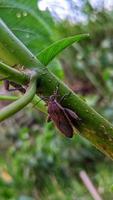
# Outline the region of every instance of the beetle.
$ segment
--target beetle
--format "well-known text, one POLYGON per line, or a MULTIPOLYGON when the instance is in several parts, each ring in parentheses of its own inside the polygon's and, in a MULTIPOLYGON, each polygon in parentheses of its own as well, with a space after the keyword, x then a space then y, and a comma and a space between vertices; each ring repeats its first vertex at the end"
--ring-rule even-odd
POLYGON ((78 124, 80 124, 81 119, 78 117, 76 113, 75 113, 71 110, 60 105, 61 104, 57 101, 56 96, 58 96, 56 91, 54 94, 50 96, 47 104, 48 106, 48 117, 47 122, 52 121, 53 121, 56 126, 60 131, 62 133, 67 137, 72 138, 73 136, 73 131, 74 133, 73 126, 77 127, 78 124))

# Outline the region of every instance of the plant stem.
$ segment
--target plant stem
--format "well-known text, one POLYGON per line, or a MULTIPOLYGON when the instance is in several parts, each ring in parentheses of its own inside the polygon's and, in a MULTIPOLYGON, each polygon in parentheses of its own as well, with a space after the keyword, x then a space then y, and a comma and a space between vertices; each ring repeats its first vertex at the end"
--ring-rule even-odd
POLYGON ((14 101, 18 99, 20 97, 16 96, 10 96, 4 95, 0 95, 0 100, 3 101, 3 100, 10 101, 14 101))
POLYGON ((30 78, 29 77, 27 74, 20 72, 17 70, 11 67, 10 67, 7 65, 1 62, 0 63, 0 74, 6 77, 6 79, 11 80, 19 84, 24 84, 24 85, 28 83, 29 83, 30 78))
POLYGON ((36 91, 36 82, 37 78, 36 74, 32 76, 29 87, 28 88, 26 93, 20 98, 16 101, 10 104, 1 110, 0 111, 0 122, 1 122, 6 119, 10 117, 22 109, 29 103, 30 103, 35 95, 36 91))
MULTIPOLYGON (((12 58, 14 55, 14 62, 13 64, 17 64, 24 65, 27 69, 27 67, 32 68, 36 68, 37 70, 38 75, 37 80, 37 93, 40 93, 45 96, 49 96, 53 94, 53 93, 56 89, 56 87, 59 82, 59 92, 60 98, 66 94, 71 94, 63 100, 62 105, 63 106, 72 110, 77 113, 77 115, 81 118, 81 122, 79 126, 77 128, 82 136, 88 139, 94 145, 100 150, 111 158, 113 159, 113 127, 111 123, 110 123, 99 114, 93 109, 87 105, 88 104, 79 97, 79 96, 74 93, 63 83, 53 74, 38 61, 29 51, 14 35, 1 20, 0 23, 0 42, 7 45, 7 49, 10 53, 12 49, 12 58), (15 59, 18 61, 15 63, 15 59)), ((7 53, 5 61, 6 61, 7 65, 10 59, 7 57, 7 53)), ((0 49, 1 52, 3 50, 1 49, 0 49)), ((5 56, 5 52, 4 50, 4 54, 5 56)))
MULTIPOLYGON (((45 106, 45 102, 36 95, 35 96, 32 101, 33 107, 36 108, 42 112, 47 114, 47 108, 45 106)), ((8 101, 14 101, 19 99, 20 98, 22 97, 20 96, 14 96, 0 95, 0 101, 5 101, 3 100, 8 101)))

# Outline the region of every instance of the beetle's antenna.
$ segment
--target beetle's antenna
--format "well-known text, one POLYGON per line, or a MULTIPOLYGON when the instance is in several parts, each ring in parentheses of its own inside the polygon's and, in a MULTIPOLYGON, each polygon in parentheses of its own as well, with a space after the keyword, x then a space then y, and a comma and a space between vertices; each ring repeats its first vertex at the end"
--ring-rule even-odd
POLYGON ((56 88, 54 92, 54 96, 55 94, 57 97, 58 93, 58 92, 60 84, 58 81, 57 84, 56 88))
POLYGON ((71 95, 71 92, 69 92, 69 93, 64 95, 60 100, 60 104, 65 98, 66 97, 67 97, 71 95))
POLYGON ((35 107, 39 102, 43 100, 48 101, 48 97, 46 96, 44 97, 40 97, 41 99, 32 106, 35 107))
POLYGON ((55 90, 52 96, 54 97, 54 99, 59 96, 61 95, 58 95, 58 92, 60 84, 61 83, 57 82, 57 85, 55 90))

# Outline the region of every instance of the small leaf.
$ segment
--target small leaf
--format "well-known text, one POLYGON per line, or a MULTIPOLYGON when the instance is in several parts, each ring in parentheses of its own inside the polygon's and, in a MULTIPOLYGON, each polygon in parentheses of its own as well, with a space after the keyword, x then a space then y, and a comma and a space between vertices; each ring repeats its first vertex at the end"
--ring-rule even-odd
POLYGON ((41 62, 46 66, 48 65, 48 62, 49 64, 51 60, 52 61, 55 57, 56 56, 66 48, 73 44, 73 43, 77 42, 81 40, 89 37, 89 34, 81 34, 79 35, 78 35, 70 37, 65 38, 61 40, 57 41, 51 45, 40 52, 37 56, 37 57, 40 61, 41 62))

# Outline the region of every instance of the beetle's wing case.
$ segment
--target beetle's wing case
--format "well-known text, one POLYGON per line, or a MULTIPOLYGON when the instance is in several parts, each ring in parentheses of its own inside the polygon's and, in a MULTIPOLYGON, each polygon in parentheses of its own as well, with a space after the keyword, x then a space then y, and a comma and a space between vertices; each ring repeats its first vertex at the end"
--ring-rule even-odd
POLYGON ((73 135, 73 128, 69 119, 65 112, 63 107, 55 100, 53 101, 49 101, 48 104, 48 110, 49 116, 54 123, 57 127, 66 137, 70 137, 70 139, 73 135))
POLYGON ((66 114, 70 120, 73 125, 73 126, 77 127, 77 125, 79 125, 81 121, 81 120, 76 113, 71 110, 67 108, 64 108, 64 110, 66 114))

